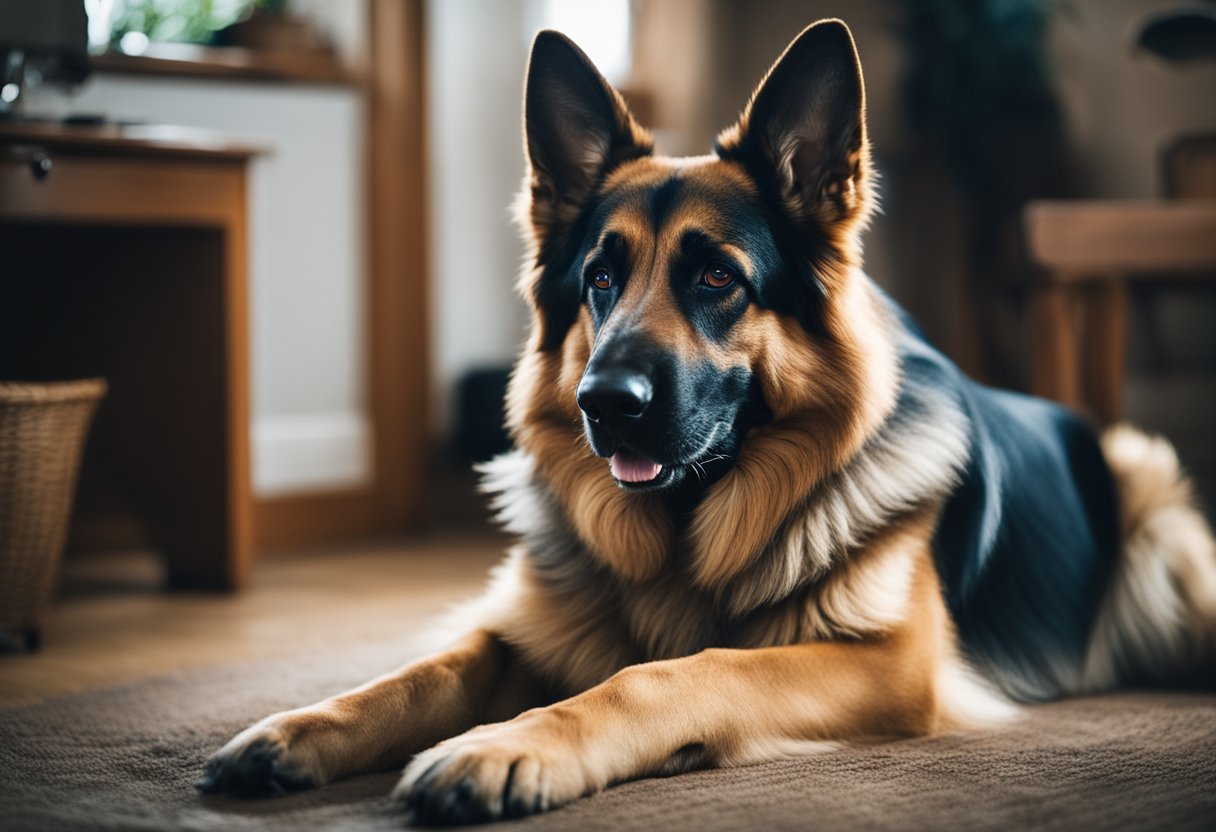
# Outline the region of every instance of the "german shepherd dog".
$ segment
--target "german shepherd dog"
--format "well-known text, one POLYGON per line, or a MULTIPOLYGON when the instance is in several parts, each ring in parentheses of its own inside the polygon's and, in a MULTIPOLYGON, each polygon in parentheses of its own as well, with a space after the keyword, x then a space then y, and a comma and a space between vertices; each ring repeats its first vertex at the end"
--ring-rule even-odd
POLYGON ((237 736, 207 762, 202 791, 275 793, 409 762, 394 794, 419 822, 472 822, 543 812, 624 780, 700 767, 737 765, 799 754, 851 740, 909 736, 991 724, 1024 703, 1142 683, 1181 683, 1210 668, 1216 634, 1216 549, 1169 444, 1122 426, 1100 435, 1078 416, 1049 402, 978 386, 929 345, 900 309, 860 270, 860 236, 874 201, 861 69, 849 29, 831 19, 809 27, 788 47, 708 157, 664 159, 587 57, 563 35, 543 31, 534 43, 524 96, 528 174, 519 212, 531 247, 521 287, 534 312, 533 330, 508 387, 508 422, 518 449, 488 465, 487 482, 505 524, 519 538, 481 598, 463 611, 464 635, 452 648, 320 704, 270 716, 237 736))

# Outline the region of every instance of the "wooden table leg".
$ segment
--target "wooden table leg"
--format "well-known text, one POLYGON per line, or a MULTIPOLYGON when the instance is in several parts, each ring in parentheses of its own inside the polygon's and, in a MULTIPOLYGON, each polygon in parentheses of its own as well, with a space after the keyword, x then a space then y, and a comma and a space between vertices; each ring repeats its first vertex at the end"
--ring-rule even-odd
POLYGON ((1030 366, 1031 390, 1035 395, 1056 400, 1066 405, 1075 407, 1080 405, 1077 342, 1072 309, 1072 292, 1066 287, 1056 284, 1045 284, 1035 289, 1031 299, 1030 324, 1030 366))
POLYGON ((162 229, 127 233, 134 253, 121 259, 109 282, 116 285, 115 327, 119 329, 113 371, 115 393, 126 405, 117 441, 125 482, 164 559, 169 587, 183 589, 233 590, 241 587, 248 573, 250 554, 247 398, 245 394, 243 295, 233 298, 231 251, 241 243, 219 229, 162 229))
POLYGON ((1081 366, 1085 369, 1082 381, 1085 404, 1102 425, 1108 425, 1118 420, 1123 409, 1124 378, 1125 374, 1128 291, 1126 283, 1121 280, 1108 280, 1089 285, 1084 292, 1084 331, 1081 352, 1081 366))

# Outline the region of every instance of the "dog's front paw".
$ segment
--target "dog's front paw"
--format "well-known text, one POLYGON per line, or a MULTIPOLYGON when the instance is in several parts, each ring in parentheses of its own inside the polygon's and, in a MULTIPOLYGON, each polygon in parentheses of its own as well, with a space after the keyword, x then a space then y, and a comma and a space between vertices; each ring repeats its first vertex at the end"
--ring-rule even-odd
POLYGON ((209 758, 205 765, 203 775, 195 786, 203 794, 232 794, 254 797, 268 797, 315 787, 322 784, 314 756, 288 742, 287 732, 268 721, 253 726, 237 736, 209 758))
POLYGON ((562 746, 511 728, 510 724, 480 728, 445 742, 416 756, 407 767, 393 794, 394 799, 411 813, 413 822, 424 824, 465 824, 520 817, 560 806, 594 790, 577 756, 564 751, 562 746))

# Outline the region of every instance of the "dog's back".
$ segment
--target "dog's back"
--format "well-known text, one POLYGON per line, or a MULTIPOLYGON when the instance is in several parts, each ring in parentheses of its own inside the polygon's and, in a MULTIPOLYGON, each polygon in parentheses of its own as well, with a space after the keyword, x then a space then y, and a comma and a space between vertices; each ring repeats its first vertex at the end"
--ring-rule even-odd
POLYGON ((1052 402, 976 385, 905 325, 902 353, 904 384, 920 382, 947 391, 967 422, 970 451, 959 483, 946 506, 935 538, 935 552, 946 601, 970 660, 1012 698, 1028 701, 1106 690, 1122 684, 1180 681, 1211 662, 1216 623, 1216 545, 1170 444, 1122 424, 1099 435, 1085 419, 1052 402))

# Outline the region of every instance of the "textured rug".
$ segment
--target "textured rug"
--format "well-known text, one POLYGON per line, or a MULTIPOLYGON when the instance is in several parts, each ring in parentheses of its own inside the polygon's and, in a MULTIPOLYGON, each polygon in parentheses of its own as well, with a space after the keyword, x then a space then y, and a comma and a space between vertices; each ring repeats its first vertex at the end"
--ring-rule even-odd
MULTIPOLYGON (((511 823, 516 829, 639 830, 832 829, 867 830, 944 829, 1216 829, 1216 695, 1134 692, 1033 708, 1025 719, 994 733, 954 735, 851 748, 803 759, 629 783, 549 814, 511 823)), ((205 830, 398 830, 404 821, 385 799, 397 776, 392 772, 357 778, 318 790, 271 800, 200 799, 191 787, 206 756, 236 731, 272 711, 313 701, 392 668, 410 655, 401 639, 310 658, 209 668, 0 710, 0 830, 168 829, 205 830)))

